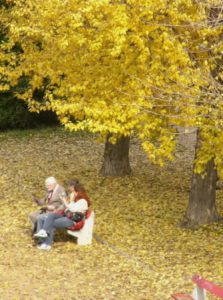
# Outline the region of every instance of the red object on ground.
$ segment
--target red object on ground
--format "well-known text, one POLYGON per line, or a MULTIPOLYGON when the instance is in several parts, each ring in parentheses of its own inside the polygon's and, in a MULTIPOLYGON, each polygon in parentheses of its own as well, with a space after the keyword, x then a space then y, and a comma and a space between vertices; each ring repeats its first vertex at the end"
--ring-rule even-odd
POLYGON ((194 300, 194 299, 191 295, 183 293, 176 293, 172 295, 172 298, 176 300, 194 300))
POLYGON ((222 288, 211 282, 197 275, 194 275, 192 278, 192 280, 195 284, 204 289, 210 293, 222 299, 223 299, 223 288, 222 288))

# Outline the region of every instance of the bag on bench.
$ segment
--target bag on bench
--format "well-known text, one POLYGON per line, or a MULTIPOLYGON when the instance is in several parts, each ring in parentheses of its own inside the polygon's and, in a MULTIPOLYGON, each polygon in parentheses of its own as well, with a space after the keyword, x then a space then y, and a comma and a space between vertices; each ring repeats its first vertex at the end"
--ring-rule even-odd
POLYGON ((89 218, 91 214, 91 210, 88 210, 83 218, 78 222, 77 222, 72 226, 67 229, 73 231, 77 231, 81 229, 82 229, 85 223, 85 220, 89 218))

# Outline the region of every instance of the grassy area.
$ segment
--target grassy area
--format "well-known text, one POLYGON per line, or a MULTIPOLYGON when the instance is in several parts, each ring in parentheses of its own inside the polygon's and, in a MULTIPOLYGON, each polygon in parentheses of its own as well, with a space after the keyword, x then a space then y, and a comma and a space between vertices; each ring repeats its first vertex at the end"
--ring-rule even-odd
MULTIPOLYGON (((103 153, 103 145, 96 143, 91 135, 69 133, 60 128, 52 128, 45 130, 17 131, 0 134, 1 145, 0 154, 0 176, 2 207, 0 222, 0 290, 0 300, 23 299, 48 299, 52 300, 71 299, 142 300, 169 299, 172 291, 191 291, 192 287, 190 276, 197 273, 217 282, 223 282, 222 255, 223 223, 204 226, 195 231, 183 230, 178 226, 185 212, 190 184, 192 148, 179 147, 176 157, 176 161, 161 169, 150 164, 136 141, 132 142, 130 155, 133 171, 131 176, 122 178, 103 178, 98 175, 103 153), (44 192, 44 178, 54 174, 62 184, 69 178, 78 177, 86 187, 92 199, 96 214, 95 237, 92 246, 80 247, 75 244, 73 239, 62 232, 57 235, 51 252, 42 252, 35 247, 30 235, 30 225, 27 218, 28 214, 36 208, 31 199, 31 193, 35 191, 40 197, 44 192)), ((218 210, 223 214, 223 193, 218 191, 218 210)))
POLYGON ((64 136, 74 136, 83 137, 88 136, 91 134, 82 131, 78 132, 71 132, 64 129, 64 127, 58 126, 50 126, 48 127, 44 126, 42 127, 33 129, 23 130, 18 130, 0 131, 0 139, 17 138, 29 138, 36 137, 47 138, 53 136, 51 135, 64 136))

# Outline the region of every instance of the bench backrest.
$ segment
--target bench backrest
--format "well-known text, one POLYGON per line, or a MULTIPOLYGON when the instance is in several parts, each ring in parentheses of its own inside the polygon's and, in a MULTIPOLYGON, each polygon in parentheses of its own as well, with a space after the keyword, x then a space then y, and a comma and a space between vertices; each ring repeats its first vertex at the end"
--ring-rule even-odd
POLYGON ((88 219, 89 219, 92 213, 93 212, 89 209, 88 209, 85 216, 87 220, 88 219))
POLYGON ((221 299, 223 299, 223 288, 222 288, 211 282, 197 275, 195 275, 192 277, 192 281, 200 288, 205 290, 215 296, 221 299))

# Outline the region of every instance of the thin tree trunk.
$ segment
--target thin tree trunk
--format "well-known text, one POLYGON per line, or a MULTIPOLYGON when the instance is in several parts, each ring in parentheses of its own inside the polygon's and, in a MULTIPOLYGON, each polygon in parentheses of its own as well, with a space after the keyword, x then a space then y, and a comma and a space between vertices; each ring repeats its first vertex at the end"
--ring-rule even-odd
MULTIPOLYGON (((212 159, 206 164, 204 175, 196 174, 198 173, 193 172, 192 178, 191 189, 189 197, 189 201, 187 209, 185 218, 182 223, 182 227, 194 228, 200 225, 218 221, 219 219, 216 206, 216 194, 217 172, 214 163, 214 159, 212 159)), ((195 157, 197 156, 197 153, 201 144, 201 140, 199 132, 197 134, 197 139, 195 157)))
POLYGON ((122 136, 117 140, 116 144, 113 144, 109 142, 109 138, 110 136, 108 135, 106 140, 104 154, 104 158, 101 170, 100 169, 100 174, 103 176, 123 176, 128 175, 132 172, 131 171, 129 160, 129 147, 130 139, 131 138, 122 136))

